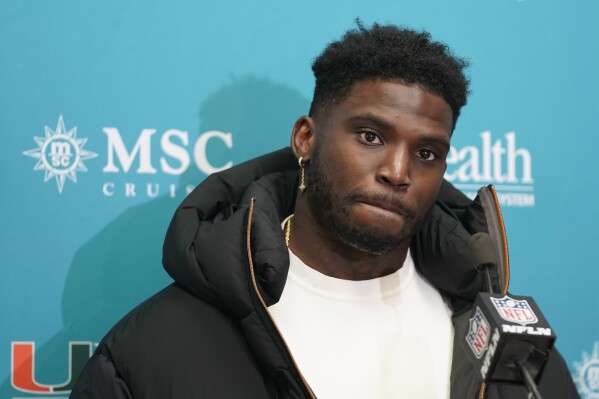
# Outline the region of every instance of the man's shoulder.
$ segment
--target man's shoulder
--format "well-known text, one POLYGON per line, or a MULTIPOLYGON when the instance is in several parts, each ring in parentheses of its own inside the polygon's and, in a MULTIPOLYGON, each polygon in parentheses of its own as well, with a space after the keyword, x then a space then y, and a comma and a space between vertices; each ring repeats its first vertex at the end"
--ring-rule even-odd
POLYGON ((147 363, 170 363, 174 361, 173 353, 177 354, 178 361, 198 359, 207 359, 214 349, 221 347, 225 348, 233 346, 244 353, 247 349, 244 336, 241 331, 240 321, 233 315, 195 296, 176 284, 172 284, 145 301, 120 320, 104 338, 98 347, 98 351, 110 357, 117 367, 125 364, 129 368, 144 368, 147 363))
POLYGON ((195 296, 176 284, 172 284, 137 307, 116 324, 101 342, 78 383, 76 398, 89 398, 104 397, 97 392, 104 392, 107 388, 124 389, 133 397, 157 398, 172 397, 188 398, 193 397, 267 397, 264 376, 242 332, 241 323, 235 316, 195 296), (239 381, 239 384, 230 384, 232 380, 239 381), (86 396, 86 391, 94 394, 86 396))

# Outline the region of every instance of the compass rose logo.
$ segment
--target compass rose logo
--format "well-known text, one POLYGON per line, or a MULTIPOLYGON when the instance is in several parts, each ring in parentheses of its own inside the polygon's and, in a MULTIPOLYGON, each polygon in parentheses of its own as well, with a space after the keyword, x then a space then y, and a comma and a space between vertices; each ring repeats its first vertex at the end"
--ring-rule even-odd
POLYGON ((34 140, 39 147, 34 149, 22 152, 25 155, 39 160, 33 169, 45 171, 44 183, 55 177, 59 193, 62 193, 65 181, 67 178, 76 183, 77 181, 77 172, 86 172, 87 169, 83 161, 97 157, 96 153, 83 149, 88 139, 77 138, 77 128, 75 127, 67 131, 65 125, 62 114, 60 115, 56 129, 54 130, 45 125, 45 137, 34 136, 34 140))
POLYGON ((579 391, 585 399, 599 399, 599 341, 595 341, 592 354, 584 352, 582 356, 583 358, 582 362, 574 362, 575 372, 573 376, 575 381, 578 386, 579 391))

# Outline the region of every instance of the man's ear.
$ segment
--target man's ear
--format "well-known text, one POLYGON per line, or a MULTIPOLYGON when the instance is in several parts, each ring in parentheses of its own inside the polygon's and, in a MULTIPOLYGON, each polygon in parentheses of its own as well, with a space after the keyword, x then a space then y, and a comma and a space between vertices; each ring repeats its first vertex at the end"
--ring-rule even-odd
POLYGON ((314 120, 310 116, 304 115, 299 118, 295 123, 292 131, 291 142, 291 147, 294 154, 297 158, 303 157, 303 161, 309 161, 310 159, 316 137, 316 128, 314 120))

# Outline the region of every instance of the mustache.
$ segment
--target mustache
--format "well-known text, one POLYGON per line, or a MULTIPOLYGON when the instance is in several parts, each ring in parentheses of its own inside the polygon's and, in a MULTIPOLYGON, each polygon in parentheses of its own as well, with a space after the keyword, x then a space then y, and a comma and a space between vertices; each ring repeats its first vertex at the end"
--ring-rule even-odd
POLYGON ((416 213, 407 205, 401 196, 383 192, 367 193, 369 192, 354 192, 348 195, 346 199, 352 202, 361 202, 376 205, 396 212, 408 218, 413 219, 416 217, 416 213))

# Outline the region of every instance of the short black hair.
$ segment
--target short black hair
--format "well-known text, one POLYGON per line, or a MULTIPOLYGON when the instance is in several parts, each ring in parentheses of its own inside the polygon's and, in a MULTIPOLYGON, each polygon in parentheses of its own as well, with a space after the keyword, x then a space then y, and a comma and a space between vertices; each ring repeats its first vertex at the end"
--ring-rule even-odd
POLYGON ((316 80, 314 94, 310 110, 310 116, 315 117, 323 110, 345 99, 354 83, 365 80, 379 80, 398 81, 405 84, 419 86, 443 98, 452 108, 454 129, 461 109, 467 102, 469 80, 465 75, 464 70, 469 64, 467 60, 455 56, 445 44, 432 40, 429 32, 391 25, 374 24, 367 29, 360 20, 356 20, 357 28, 347 31, 341 39, 330 43, 314 61, 312 67, 316 80))

